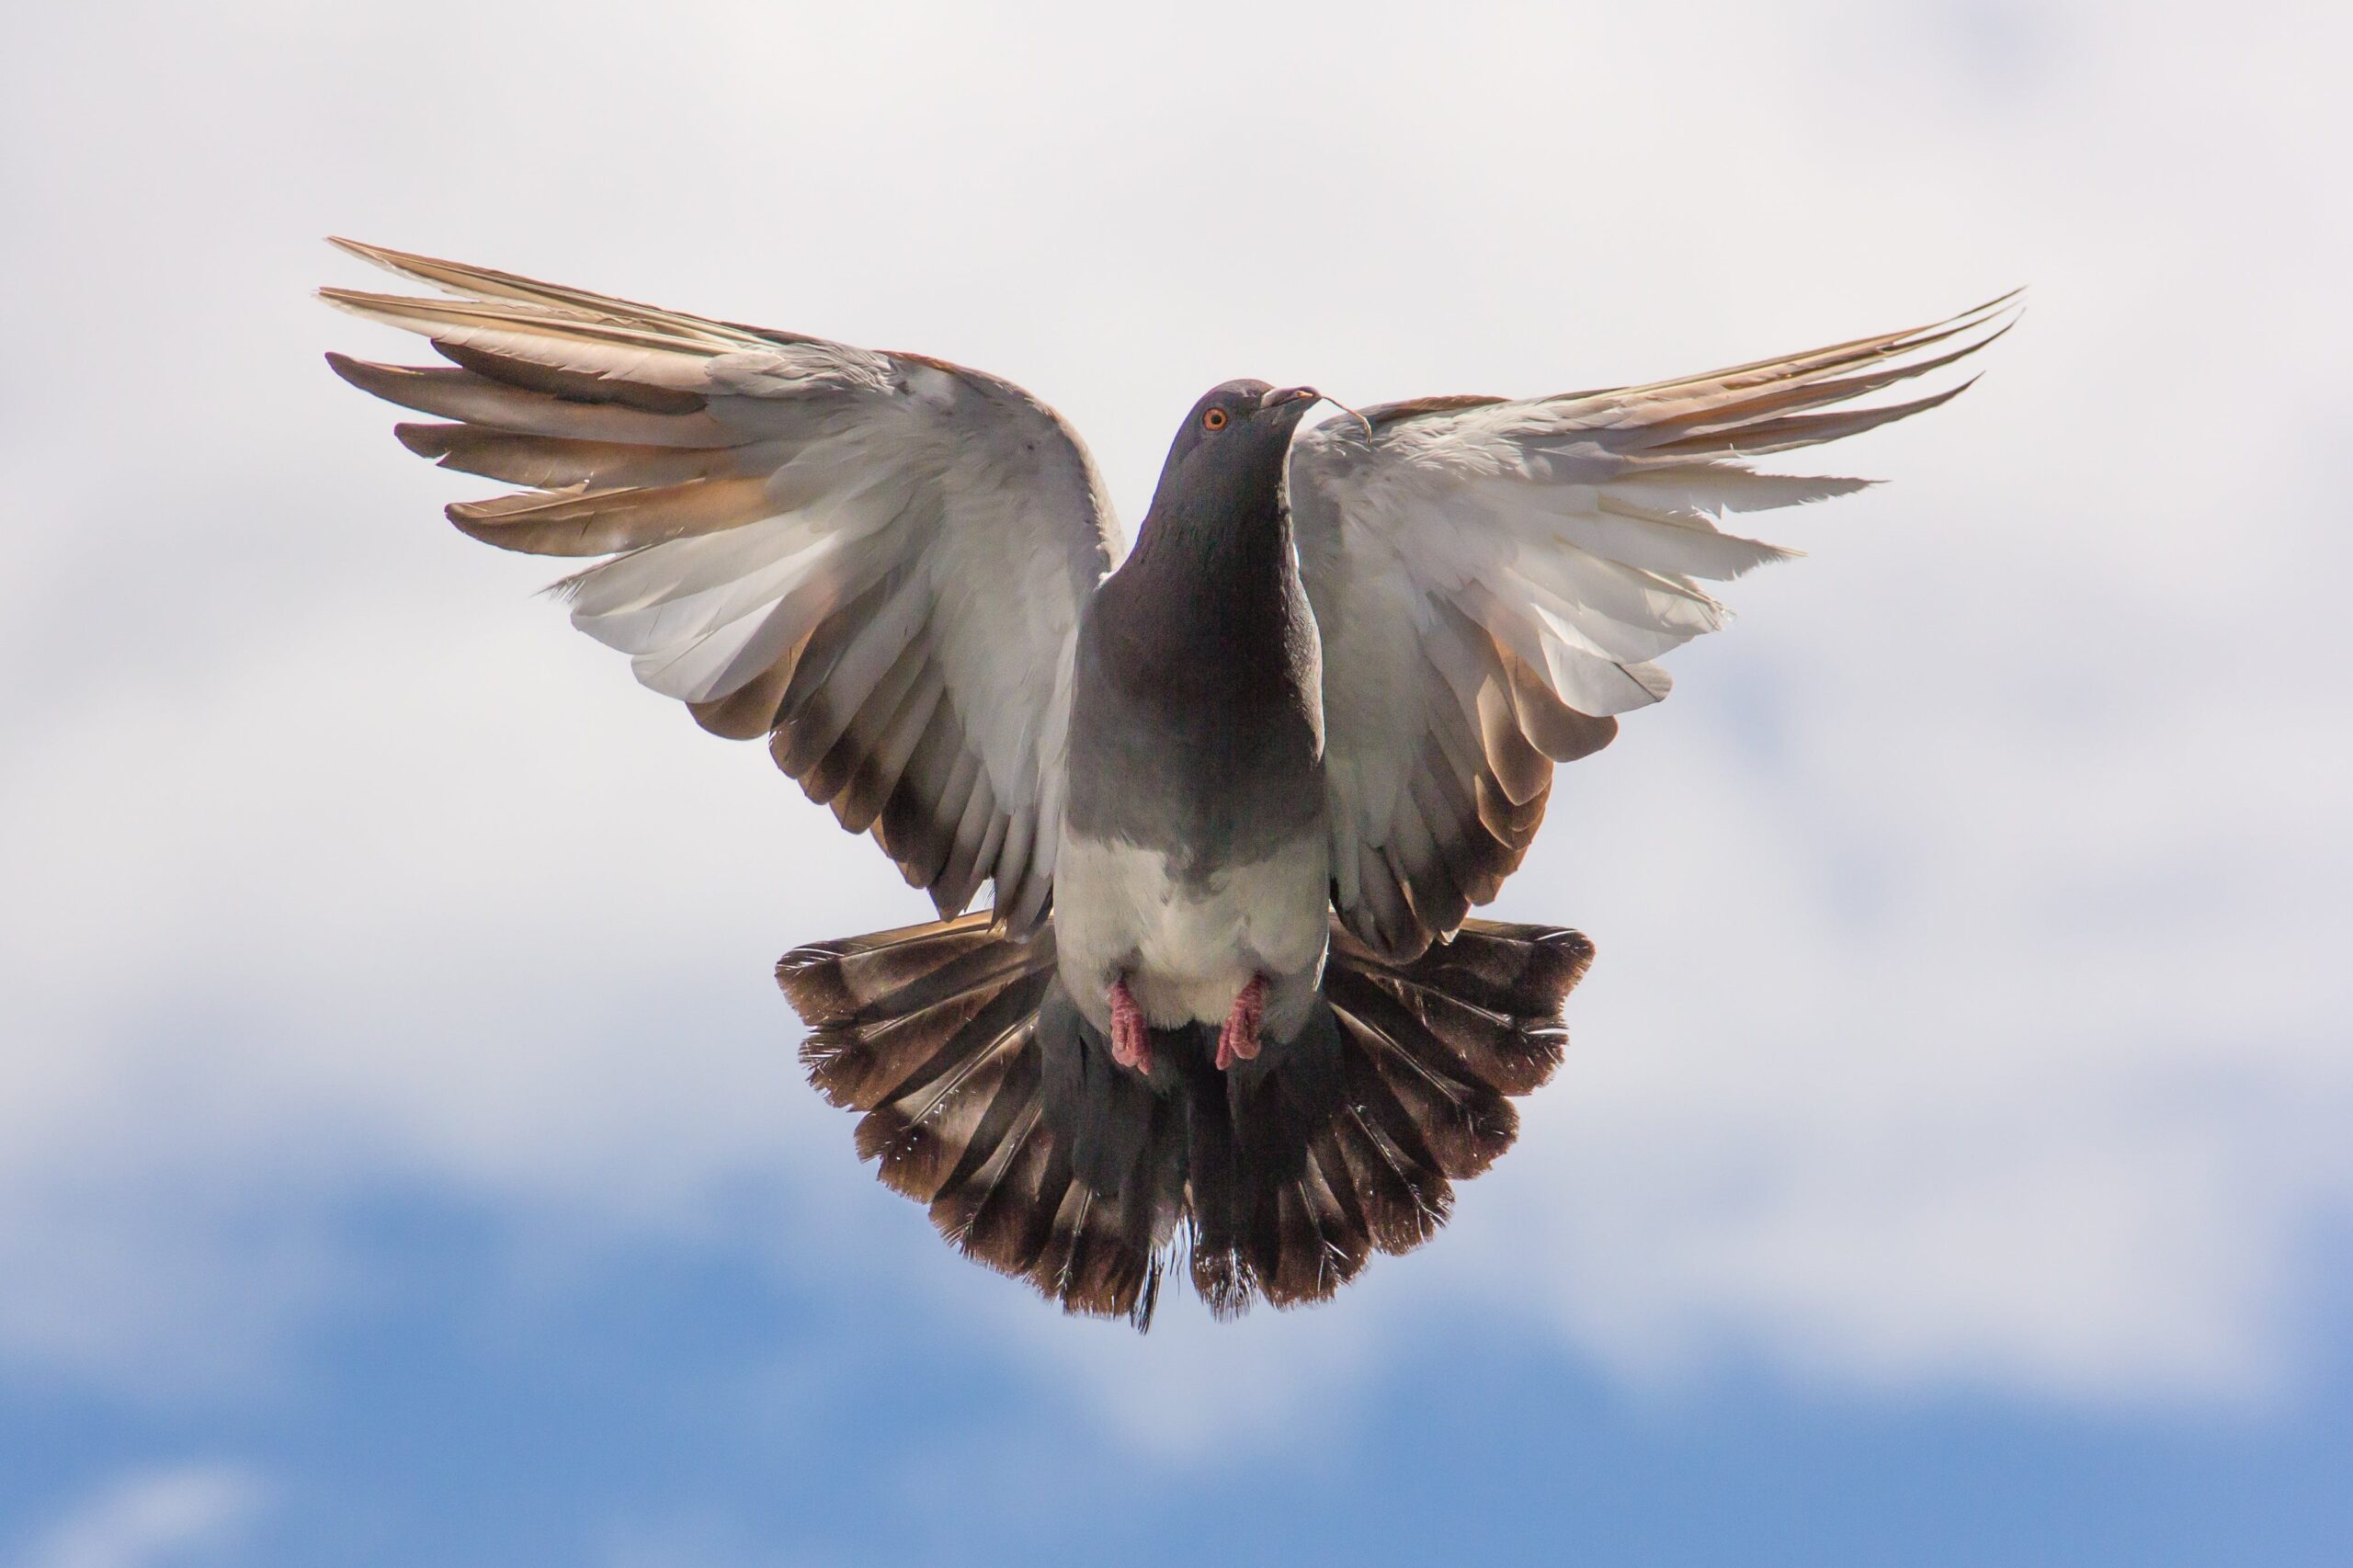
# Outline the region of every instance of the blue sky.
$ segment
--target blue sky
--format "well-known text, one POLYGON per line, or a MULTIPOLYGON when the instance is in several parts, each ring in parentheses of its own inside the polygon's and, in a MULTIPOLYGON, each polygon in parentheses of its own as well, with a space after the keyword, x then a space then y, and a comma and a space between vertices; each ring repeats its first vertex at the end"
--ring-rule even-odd
POLYGON ((2352 1521, 2341 1480, 2353 1451, 2353 1392, 2341 1361, 2324 1362, 2296 1398, 2259 1413, 2083 1411, 1957 1392, 1898 1400, 1842 1399, 1750 1370, 1643 1398, 1565 1359, 1543 1337, 1430 1313, 1405 1326, 1362 1386, 1266 1434, 1167 1460, 1092 1441, 1078 1403, 1009 1371, 956 1317, 871 1283, 791 1288, 720 1247, 649 1244, 604 1257, 558 1284, 516 1287, 517 1226, 402 1198, 347 1220, 354 1244, 398 1282, 301 1338, 288 1385, 234 1409, 158 1409, 53 1387, 14 1386, 0 1432, 8 1458, 0 1510, 37 1519, 63 1496, 119 1504, 124 1491, 192 1474, 220 1488, 234 1551, 190 1551, 188 1562, 781 1563, 884 1561, 1191 1562, 1212 1551, 1237 1562, 1560 1559, 1611 1564, 1866 1562, 2068 1564, 2336 1562, 2352 1521), (190 1466, 190 1452, 240 1456, 190 1466))
POLYGON ((2353 219, 2314 184, 2312 150, 2346 143, 2347 20, 2314 6, 2103 6, 1802 4, 1263 15, 764 6, 474 6, 461 28, 403 6, 43 13, 0 60, 1 472, 12 555, 0 591, 0 1568, 421 1562, 718 1568, 875 1562, 1573 1560, 1602 1563, 2324 1563, 2353 1558, 2350 1274, 2353 675, 2341 628, 2353 219), (318 355, 410 348, 307 297, 358 276, 324 233, 345 233, 710 312, 981 364, 1039 391, 1086 435, 1132 522, 1178 412, 1228 376, 1314 382, 1355 402, 1472 389, 1529 393, 1673 374, 1934 317, 2024 281, 2032 308, 1966 398, 1851 446, 1827 466, 1894 483, 1774 523, 1808 557, 1734 585, 1735 626, 1676 655, 1677 694, 1561 778, 1545 834, 1497 912, 1578 925, 1601 955, 1570 1007, 1571 1060, 1441 1239, 1315 1311, 1215 1326, 1188 1303, 1149 1335, 1065 1320, 957 1258, 850 1157, 848 1124, 803 1086, 768 968, 788 946, 917 916, 897 878, 745 749, 703 737, 535 597, 546 564, 481 551, 437 515, 468 488, 408 459, 318 355))

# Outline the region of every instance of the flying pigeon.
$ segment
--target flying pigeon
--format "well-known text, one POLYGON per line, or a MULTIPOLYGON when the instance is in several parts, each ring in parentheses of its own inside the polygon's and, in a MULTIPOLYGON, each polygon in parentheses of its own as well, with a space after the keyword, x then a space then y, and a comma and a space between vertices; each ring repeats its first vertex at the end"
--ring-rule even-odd
POLYGON ((949 362, 685 314, 468 266, 338 240, 344 249, 448 297, 322 290, 335 306, 426 336, 448 365, 414 369, 328 357, 354 386, 438 420, 394 427, 411 452, 519 489, 447 508, 460 530, 504 549, 598 561, 558 585, 577 629, 630 656, 634 676, 722 737, 766 738, 777 765, 930 895, 936 922, 801 948, 780 960, 779 982, 810 1029, 801 1057, 824 1096, 859 1113, 856 1147, 965 1255, 1027 1281, 1068 1311, 1150 1323, 1165 1270, 1183 1265, 1214 1313, 1326 1300, 1375 1254, 1409 1251, 1445 1223, 1457 1182, 1483 1172, 1517 1137, 1514 1106, 1563 1060, 1562 1005, 1594 953, 1575 931, 1472 918, 1521 862, 1543 816, 1553 768, 1608 744, 1620 715, 1667 695, 1658 658, 1725 618, 1700 583, 1727 580, 1789 552, 1719 528, 1722 516, 1850 494, 1866 481, 1759 473, 1748 460, 1840 438, 1937 406, 1964 390, 1856 407, 1852 401, 1958 362, 2008 329, 2015 295, 1933 324, 1663 382, 1537 398, 1439 396, 1339 413, 1300 433, 1317 392, 1239 379, 1210 390, 1180 423, 1131 551, 1086 446, 1057 413, 1008 381, 949 362))

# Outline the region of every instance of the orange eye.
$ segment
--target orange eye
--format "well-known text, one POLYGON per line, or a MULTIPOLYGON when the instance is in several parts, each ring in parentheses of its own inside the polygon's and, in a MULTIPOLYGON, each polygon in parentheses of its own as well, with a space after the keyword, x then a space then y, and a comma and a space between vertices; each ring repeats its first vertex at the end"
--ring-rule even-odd
POLYGON ((1203 425, 1208 430, 1215 431, 1223 428, 1227 423, 1227 415, 1222 409, 1212 407, 1203 415, 1203 425))

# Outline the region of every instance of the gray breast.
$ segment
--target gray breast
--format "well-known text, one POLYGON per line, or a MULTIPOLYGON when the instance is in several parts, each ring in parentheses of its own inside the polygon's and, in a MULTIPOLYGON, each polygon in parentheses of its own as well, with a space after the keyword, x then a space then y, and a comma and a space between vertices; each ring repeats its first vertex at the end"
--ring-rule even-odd
POLYGON ((1261 860, 1305 835, 1322 835, 1324 818, 1320 666, 1314 619, 1292 572, 1270 585, 1274 593, 1237 596, 1175 574, 1130 573, 1133 560, 1101 588, 1082 615, 1074 680, 1068 756, 1067 821, 1086 838, 1150 847, 1168 857, 1181 877, 1203 879, 1222 868, 1261 860))
POLYGON ((1274 1039, 1288 1038, 1312 1004, 1327 932, 1329 868, 1316 630, 1282 536, 1283 561, 1265 563, 1245 583, 1181 557, 1186 571, 1154 570, 1162 562, 1133 558, 1100 589, 1082 618, 1074 668, 1063 842, 1058 851, 1054 919, 1064 982, 1088 1021, 1106 1028, 1110 982, 1125 976, 1146 1017, 1158 1026, 1219 1022, 1254 973, 1272 982, 1266 1024, 1274 1039))

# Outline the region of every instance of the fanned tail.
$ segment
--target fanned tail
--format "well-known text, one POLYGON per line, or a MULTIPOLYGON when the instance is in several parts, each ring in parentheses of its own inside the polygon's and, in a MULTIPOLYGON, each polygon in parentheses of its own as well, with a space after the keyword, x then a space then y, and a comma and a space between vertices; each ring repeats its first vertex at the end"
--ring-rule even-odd
POLYGON ((1324 1005, 1299 1038, 1226 1074, 1192 1075, 1193 1132, 1188 1206, 1195 1286, 1218 1315, 1238 1314, 1258 1295, 1280 1308, 1328 1299, 1377 1253, 1404 1254, 1432 1237, 1452 1212, 1453 1183, 1480 1175, 1516 1141, 1518 1118, 1509 1100, 1546 1083, 1564 1056, 1562 1005, 1592 960, 1593 946, 1576 931, 1471 919, 1452 939, 1404 964, 1386 961, 1335 922, 1323 984, 1324 1005))
POLYGON ((889 1187, 926 1205, 937 1228, 969 1256, 1027 1280, 1066 1310, 1150 1324, 1163 1272, 1182 1247, 1196 1289, 1218 1316, 1237 1315, 1261 1296, 1279 1308, 1328 1299, 1377 1253, 1401 1254, 1431 1238, 1451 1212, 1454 1183, 1481 1174, 1518 1136, 1512 1098, 1541 1085, 1563 1060, 1562 1003, 1591 961, 1592 945, 1574 930, 1474 920, 1409 963, 1385 961, 1334 921, 1321 1003, 1300 1035, 1223 1074, 1213 1068, 1214 1036, 1204 1028, 1154 1032, 1154 1080, 1113 1065, 1107 1043, 1079 1016, 1056 980, 1052 931, 1010 938, 979 915, 803 948, 780 961, 778 978, 813 1031, 801 1053, 813 1083, 835 1104, 862 1112, 856 1143, 889 1187))
POLYGON ((800 948, 779 962, 778 981, 812 1030, 801 1053, 814 1085, 835 1105, 864 1113, 855 1134, 860 1158, 877 1160, 882 1182, 925 1206, 941 1234, 968 1256, 1028 1281, 1071 1312, 1127 1317, 1141 1329, 1149 1326, 1175 1211, 1158 1215, 1142 1192, 1100 1191, 1074 1174, 1069 1140, 1055 1137, 1046 1119, 1040 1013, 1056 986, 1051 930, 1024 938, 1006 937, 982 914, 800 948))

